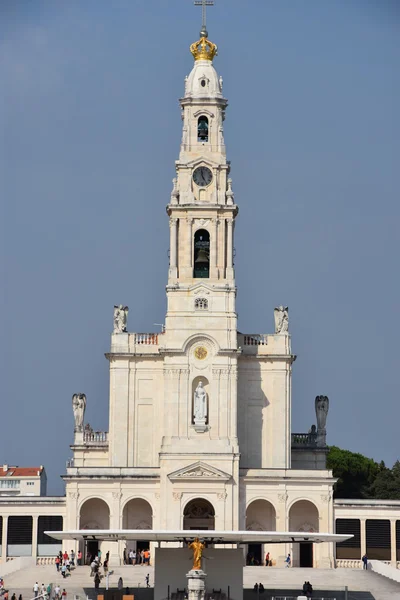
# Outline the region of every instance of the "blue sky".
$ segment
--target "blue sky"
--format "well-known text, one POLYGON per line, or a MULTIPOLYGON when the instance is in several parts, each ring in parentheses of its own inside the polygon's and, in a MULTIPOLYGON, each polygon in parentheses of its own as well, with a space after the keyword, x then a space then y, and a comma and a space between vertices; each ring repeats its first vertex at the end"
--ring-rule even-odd
MULTIPOLYGON (((0 162, 2 289, 0 309, 2 328, 2 430, 0 452, 4 462, 22 465, 45 464, 50 478, 49 493, 60 493, 73 430, 71 399, 73 392, 87 392, 87 419, 95 429, 108 429, 108 364, 103 354, 109 349, 113 304, 129 304, 129 330, 150 331, 165 318, 169 228, 164 206, 168 203, 182 129, 177 99, 182 95, 184 78, 193 64, 188 47, 198 36, 201 12, 188 0, 88 0, 82 1, 4 0, 0 3, 0 162)), ((399 306, 399 204, 400 6, 395 0, 250 0, 219 0, 209 12, 208 31, 220 50, 214 66, 224 79, 224 92, 230 101, 224 128, 235 195, 240 210, 235 237, 239 324, 241 332, 273 332, 273 306, 289 304, 293 352, 298 355, 293 374, 293 431, 306 431, 315 420, 313 404, 316 394, 329 395, 328 442, 392 464, 399 456, 398 433, 400 393, 398 372, 399 306)))

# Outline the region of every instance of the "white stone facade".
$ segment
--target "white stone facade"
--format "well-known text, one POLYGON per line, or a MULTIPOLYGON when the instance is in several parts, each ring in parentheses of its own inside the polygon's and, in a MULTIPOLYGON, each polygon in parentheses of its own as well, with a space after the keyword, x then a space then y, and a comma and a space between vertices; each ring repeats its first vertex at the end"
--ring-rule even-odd
MULTIPOLYGON (((180 101, 182 112, 182 140, 170 202, 167 207, 170 227, 170 263, 167 288, 168 305, 164 331, 160 334, 113 333, 108 357, 110 366, 110 406, 108 439, 86 441, 76 433, 73 467, 67 469, 67 528, 109 526, 117 529, 128 522, 133 526, 173 529, 200 525, 222 529, 291 529, 333 532, 332 473, 323 469, 314 472, 291 469, 291 374, 293 359, 289 334, 239 334, 237 327, 235 272, 233 262, 234 228, 238 211, 229 177, 230 165, 226 158, 223 127, 227 102, 222 93, 222 84, 210 60, 196 60, 192 71, 185 82, 185 94, 180 101), (194 393, 200 381, 204 385, 207 401, 207 419, 199 425, 194 418, 194 393), (99 515, 96 522, 81 515, 86 502, 95 498, 106 502, 88 513, 99 515), (134 519, 128 516, 129 506, 136 506, 134 519)), ((313 565, 332 565, 332 548, 325 544, 313 552, 313 565)), ((281 547, 274 553, 281 561, 290 548, 281 547)))
MULTIPOLYGON (((235 275, 233 257, 235 220, 238 215, 226 153, 223 130, 227 102, 222 93, 222 82, 210 61, 203 58, 196 61, 186 83, 182 100, 182 140, 170 201, 167 207, 170 230, 170 262, 167 285, 167 313, 163 333, 130 333, 114 326, 110 351, 109 433, 94 432, 76 421, 72 458, 64 477, 66 484, 66 501, 13 506, 2 500, 3 530, 2 560, 7 556, 7 517, 20 509, 34 515, 32 555, 37 556, 37 515, 63 516, 63 529, 188 529, 307 531, 335 533, 335 511, 347 518, 358 518, 358 506, 333 506, 333 474, 325 468, 325 448, 302 447, 311 434, 294 434, 298 447, 294 449, 291 430, 292 349, 287 324, 276 334, 245 334, 238 332, 235 275), (206 394, 205 418, 195 417, 195 391, 201 381, 206 394)), ((269 549, 275 564, 281 567, 288 551, 292 554, 294 566, 334 566, 333 544, 295 547, 287 545, 246 549, 262 560, 269 549)), ((102 552, 111 551, 111 565, 122 561, 124 542, 102 542, 102 552)), ((396 560, 396 519, 400 512, 390 513, 392 544, 392 562, 396 560)), ((366 519, 373 509, 368 505, 363 507, 366 519)))

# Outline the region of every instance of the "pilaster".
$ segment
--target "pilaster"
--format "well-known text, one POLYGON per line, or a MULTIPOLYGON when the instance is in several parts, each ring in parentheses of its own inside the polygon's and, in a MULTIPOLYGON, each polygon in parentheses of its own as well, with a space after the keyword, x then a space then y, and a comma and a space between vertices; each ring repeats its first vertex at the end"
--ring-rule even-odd
POLYGON ((391 565, 395 568, 397 568, 397 562, 396 541, 396 519, 391 519, 390 521, 391 543, 391 565))
POLYGON ((226 221, 227 230, 226 247, 226 279, 234 279, 233 264, 233 219, 229 217, 226 221))
POLYGON ((33 521, 32 525, 32 557, 36 559, 37 559, 38 543, 38 515, 33 515, 32 517, 33 521))
POLYGON ((2 562, 4 563, 6 562, 7 554, 7 550, 8 528, 8 521, 9 515, 4 515, 3 513, 2 518, 3 522, 2 531, 2 562))
POLYGON ((365 555, 367 550, 366 545, 366 519, 364 518, 360 518, 360 539, 361 553, 361 557, 365 555))
POLYGON ((170 217, 170 261, 169 278, 177 278, 177 233, 178 219, 170 217))

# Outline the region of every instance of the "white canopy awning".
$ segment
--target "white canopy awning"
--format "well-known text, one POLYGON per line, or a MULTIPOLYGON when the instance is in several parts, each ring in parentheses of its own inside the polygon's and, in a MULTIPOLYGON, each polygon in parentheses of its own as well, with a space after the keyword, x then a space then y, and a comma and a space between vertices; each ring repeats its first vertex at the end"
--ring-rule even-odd
POLYGON ((353 535, 349 535, 309 532, 245 531, 182 530, 148 530, 144 529, 136 530, 85 530, 55 531, 45 531, 47 535, 58 540, 71 540, 126 541, 173 542, 180 542, 193 539, 197 537, 210 543, 219 544, 284 543, 299 542, 311 542, 315 543, 330 542, 342 542, 353 537, 353 535))

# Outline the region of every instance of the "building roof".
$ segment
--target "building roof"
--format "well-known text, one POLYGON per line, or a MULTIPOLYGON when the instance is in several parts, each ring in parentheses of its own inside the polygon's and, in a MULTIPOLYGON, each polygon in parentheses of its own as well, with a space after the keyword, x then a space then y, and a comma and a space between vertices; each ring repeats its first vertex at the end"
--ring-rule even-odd
POLYGON ((0 477, 33 477, 40 476, 44 470, 44 466, 34 467, 21 467, 15 466, 3 465, 2 470, 0 467, 0 477))
POLYGON ((185 541, 198 537, 213 544, 236 543, 240 544, 257 543, 285 543, 306 541, 315 543, 328 542, 342 542, 355 536, 347 534, 335 534, 311 532, 293 532, 241 531, 187 530, 84 530, 50 531, 44 532, 50 537, 60 540, 108 540, 112 541, 119 540, 125 540, 169 542, 185 541))

